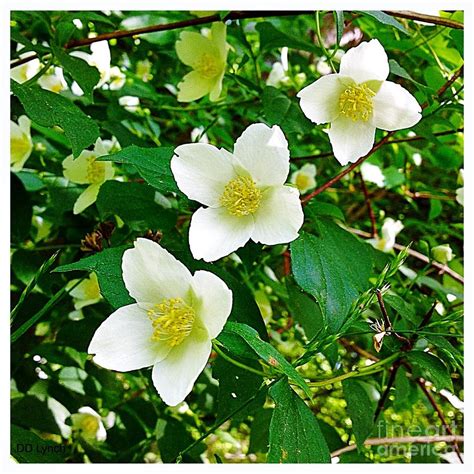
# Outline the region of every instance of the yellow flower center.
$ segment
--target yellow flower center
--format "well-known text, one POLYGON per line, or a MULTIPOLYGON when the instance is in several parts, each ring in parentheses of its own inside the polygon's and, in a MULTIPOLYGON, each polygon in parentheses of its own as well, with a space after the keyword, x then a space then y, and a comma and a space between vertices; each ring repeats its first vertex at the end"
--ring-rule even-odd
POLYGON ((10 147, 11 153, 14 157, 22 157, 30 151, 30 143, 27 136, 23 133, 21 137, 11 137, 10 143, 10 147))
POLYGON ((188 305, 180 298, 173 298, 164 300, 159 304, 148 310, 148 316, 152 322, 154 330, 151 340, 158 341, 164 341, 173 347, 181 344, 184 340, 192 331, 195 319, 195 312, 193 308, 188 305))
POLYGON ((221 205, 227 209, 231 215, 241 217, 254 213, 259 208, 261 200, 261 191, 256 186, 255 182, 249 177, 241 176, 231 180, 225 187, 224 191, 220 198, 221 205))
POLYGON ((296 186, 300 191, 308 189, 312 184, 312 182, 311 178, 307 175, 303 173, 299 173, 296 177, 296 183, 295 181, 296 186))
POLYGON ((212 55, 205 53, 197 60, 195 66, 194 64, 194 69, 206 78, 212 78, 216 76, 220 73, 220 68, 217 59, 212 55))
POLYGON ((96 157, 89 157, 87 165, 87 179, 91 184, 104 182, 105 177, 105 163, 99 162, 96 161, 96 157))
POLYGON ((348 86, 340 96, 339 101, 339 106, 341 115, 351 118, 354 122, 359 120, 368 121, 373 112, 373 106, 372 99, 375 95, 375 92, 369 88, 365 83, 361 85, 356 85, 348 86))
POLYGON ((98 431, 99 427, 99 420, 95 417, 91 415, 85 416, 81 424, 81 430, 87 435, 93 436, 98 431))

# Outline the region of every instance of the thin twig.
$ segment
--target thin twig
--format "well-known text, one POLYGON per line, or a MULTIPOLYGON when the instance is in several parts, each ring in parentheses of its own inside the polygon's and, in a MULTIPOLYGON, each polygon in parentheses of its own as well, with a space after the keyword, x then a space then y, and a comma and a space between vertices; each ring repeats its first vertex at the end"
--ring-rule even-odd
POLYGON ((398 370, 400 366, 400 361, 396 361, 391 368, 390 376, 385 389, 381 397, 378 402, 376 410, 373 418, 375 423, 383 409, 386 402, 389 396, 389 393, 395 381, 398 370))
POLYGON ((464 27, 463 23, 447 18, 440 17, 421 13, 410 11, 385 11, 383 12, 394 17, 426 22, 427 23, 434 24, 451 28, 456 29, 463 29, 464 27))
MULTIPOLYGON (((423 254, 412 249, 396 243, 394 245, 394 249, 401 251, 403 250, 407 250, 408 254, 413 257, 423 262, 427 263, 431 263, 431 266, 437 268, 440 272, 445 273, 460 283, 464 285, 464 281, 463 277, 453 270, 447 265, 431 260, 423 254)), ((371 238, 370 233, 357 229, 348 227, 347 230, 354 234, 364 238, 371 238)))
MULTIPOLYGON (((464 442, 464 436, 460 435, 451 435, 447 436, 414 436, 398 437, 376 438, 369 438, 364 442, 364 446, 392 445, 393 444, 418 443, 428 444, 440 442, 445 442, 449 443, 456 442, 464 442)), ((357 449, 357 444, 354 444, 341 448, 331 453, 332 458, 339 456, 343 454, 357 449)))

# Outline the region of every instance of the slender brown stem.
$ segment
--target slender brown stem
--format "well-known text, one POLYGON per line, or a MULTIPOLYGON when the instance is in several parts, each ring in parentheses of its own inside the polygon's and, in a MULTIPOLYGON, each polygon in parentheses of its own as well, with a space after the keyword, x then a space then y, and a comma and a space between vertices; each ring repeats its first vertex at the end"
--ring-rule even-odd
POLYGON ((374 355, 359 346, 355 343, 345 338, 341 338, 337 341, 347 349, 345 350, 350 350, 355 352, 364 357, 377 363, 380 359, 374 355))
POLYGON ((389 393, 395 381, 397 373, 401 364, 400 361, 396 361, 391 368, 391 370, 387 385, 379 401, 373 418, 375 423, 379 416, 382 411, 387 400, 389 396, 389 393))
POLYGON ((394 17, 407 19, 421 21, 428 23, 437 25, 444 26, 455 29, 463 29, 464 27, 463 23, 447 18, 440 17, 411 11, 385 11, 383 12, 394 17))
MULTIPOLYGON (((365 446, 372 446, 396 444, 415 443, 423 443, 428 444, 440 442, 445 442, 449 443, 456 442, 464 442, 464 436, 458 435, 450 435, 448 436, 414 436, 398 437, 376 438, 369 438, 364 443, 365 446)), ((357 444, 353 444, 339 449, 331 453, 332 458, 339 456, 343 454, 357 449, 357 444)))
MULTIPOLYGON (((291 162, 306 160, 326 158, 334 155, 331 151, 322 153, 304 156, 295 157, 291 158, 291 162)), ((388 140, 386 143, 387 145, 397 143, 402 143, 418 141, 425 140, 429 140, 429 138, 422 136, 413 136, 411 137, 407 137, 396 139, 388 140)), ((433 133, 434 136, 445 136, 464 132, 464 127, 456 129, 433 133)))
MULTIPOLYGON (((430 390, 426 386, 426 385, 422 379, 417 379, 417 383, 420 387, 426 396, 430 403, 437 413, 444 427, 449 434, 449 435, 454 436, 454 434, 451 429, 441 409, 434 398, 430 390)), ((456 439, 451 441, 458 457, 461 463, 463 463, 463 459, 456 439)))
POLYGON ((364 196, 365 201, 367 208, 368 213, 371 224, 371 234, 373 238, 377 237, 378 233, 377 234, 376 220, 374 212, 372 206, 370 198, 362 173, 359 173, 360 180, 361 182, 361 186, 364 196))
MULTIPOLYGON (((431 263, 431 266, 435 267, 441 272, 446 273, 454 279, 464 285, 464 281, 463 277, 446 265, 431 260, 426 256, 412 249, 396 243, 394 245, 394 249, 401 251, 402 250, 407 250, 408 254, 413 257, 417 259, 426 263, 431 263)), ((370 233, 358 229, 352 228, 347 228, 347 230, 354 234, 364 238, 371 238, 370 233)))

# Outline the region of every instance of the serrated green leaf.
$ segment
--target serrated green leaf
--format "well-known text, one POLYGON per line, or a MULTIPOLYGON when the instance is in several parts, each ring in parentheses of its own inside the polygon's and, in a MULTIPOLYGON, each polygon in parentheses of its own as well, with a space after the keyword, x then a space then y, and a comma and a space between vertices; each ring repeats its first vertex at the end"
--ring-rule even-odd
POLYGON ((100 290, 103 296, 115 309, 135 302, 130 296, 126 288, 122 278, 122 260, 123 254, 127 247, 114 247, 102 251, 94 255, 82 259, 77 262, 58 267, 53 271, 58 272, 81 271, 95 272, 97 274, 100 290))
POLYGON ((413 364, 424 374, 426 379, 432 382, 438 390, 447 389, 452 391, 453 386, 450 374, 445 364, 437 357, 429 353, 421 351, 412 351, 407 354, 408 361, 413 364))
POLYGON ((380 395, 371 384, 352 379, 347 379, 342 382, 344 396, 347 403, 347 410, 352 421, 352 427, 358 447, 362 448, 364 442, 370 434, 374 425, 374 415, 376 408, 377 402, 380 397, 380 395))
POLYGON ((320 429, 316 417, 300 397, 291 388, 285 378, 273 384, 268 393, 275 402, 275 407, 270 424, 269 443, 269 449, 266 462, 273 463, 330 463, 330 455, 328 446, 320 429))
MULTIPOLYGON (((260 338, 256 330, 251 327, 244 324, 232 322, 227 322, 224 329, 225 332, 230 332, 238 335, 264 360, 266 364, 276 371, 284 374, 304 391, 308 397, 313 396, 305 380, 287 360, 271 345, 260 338)), ((233 348, 228 348, 231 352, 233 348)))
POLYGON ((343 32, 345 26, 344 21, 344 11, 335 11, 336 23, 336 45, 339 46, 342 38, 343 32))
POLYGON ((367 289, 373 263, 372 250, 367 244, 358 240, 351 234, 326 218, 320 218, 315 225, 318 235, 302 233, 298 239, 291 244, 292 268, 296 281, 301 288, 316 298, 330 330, 335 333, 341 328, 352 305, 362 291, 367 289))
POLYGON ((75 157, 79 156, 82 150, 94 143, 99 136, 99 128, 97 124, 72 102, 68 99, 60 95, 41 88, 36 85, 21 85, 11 80, 11 89, 21 102, 28 116, 40 125, 47 127, 60 126, 64 131, 64 133, 69 142, 75 157))
POLYGON ((171 171, 170 164, 175 149, 171 147, 144 148, 132 145, 115 154, 100 157, 98 161, 112 161, 118 163, 126 163, 135 166, 139 174, 152 186, 162 192, 175 192, 181 194, 175 182, 171 171))
POLYGON ((391 26, 397 29, 407 35, 409 35, 408 31, 407 31, 403 25, 391 16, 381 11, 358 11, 365 15, 373 18, 383 24, 391 26))
POLYGON ((155 201, 155 190, 146 184, 130 182, 121 182, 110 180, 103 184, 100 189, 97 199, 96 204, 100 216, 103 221, 112 216, 117 215, 134 230, 145 230, 149 229, 162 231, 171 229, 176 224, 176 214, 172 211, 159 206, 155 201))

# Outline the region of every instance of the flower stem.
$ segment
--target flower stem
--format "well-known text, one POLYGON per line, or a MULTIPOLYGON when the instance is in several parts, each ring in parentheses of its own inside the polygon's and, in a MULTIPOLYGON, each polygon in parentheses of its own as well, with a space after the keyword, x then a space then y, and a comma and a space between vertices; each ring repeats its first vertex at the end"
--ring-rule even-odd
POLYGON ((319 13, 320 14, 319 10, 315 12, 316 29, 316 33, 319 45, 323 52, 333 72, 336 73, 336 69, 332 60, 333 56, 334 58, 335 52, 331 55, 324 45, 321 32, 319 13))
POLYGON ((242 369, 263 377, 268 378, 273 378, 268 374, 248 366, 234 359, 225 353, 219 346, 217 342, 213 339, 212 343, 214 350, 224 359, 234 365, 242 369))

